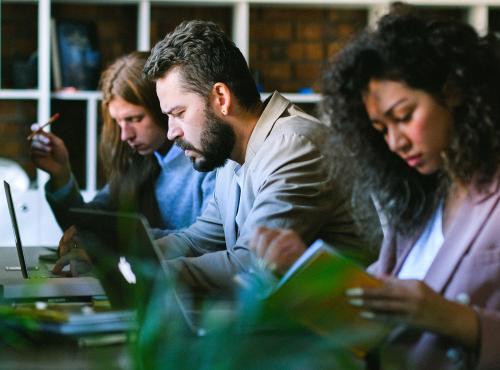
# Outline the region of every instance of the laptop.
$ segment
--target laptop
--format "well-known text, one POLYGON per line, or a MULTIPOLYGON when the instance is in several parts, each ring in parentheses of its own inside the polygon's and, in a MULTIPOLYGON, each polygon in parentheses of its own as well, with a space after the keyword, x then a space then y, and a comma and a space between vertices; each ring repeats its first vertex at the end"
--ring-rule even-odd
MULTIPOLYGON (((40 300, 56 298, 79 299, 85 298, 89 299, 93 296, 103 295, 104 292, 98 280, 94 277, 83 277, 73 278, 55 277, 41 276, 41 274, 34 274, 37 276, 31 276, 27 266, 22 243, 18 224, 13 200, 10 186, 8 182, 4 181, 4 188, 13 232, 15 240, 15 245, 23 279, 13 278, 0 279, 0 301, 40 300)), ((46 271, 47 276, 50 273, 46 271)))
POLYGON ((169 320, 176 320, 182 322, 183 330, 198 336, 205 334, 205 330, 196 323, 197 312, 191 310, 186 301, 180 298, 167 269, 162 262, 162 255, 151 236, 148 222, 142 215, 131 213, 122 213, 82 209, 71 209, 70 213, 73 219, 77 220, 76 225, 81 243, 93 261, 93 269, 100 280, 113 308, 124 310, 135 310, 140 323, 145 315, 151 315, 151 297, 162 297, 163 302, 154 302, 158 305, 164 305, 160 309, 169 311, 169 320))

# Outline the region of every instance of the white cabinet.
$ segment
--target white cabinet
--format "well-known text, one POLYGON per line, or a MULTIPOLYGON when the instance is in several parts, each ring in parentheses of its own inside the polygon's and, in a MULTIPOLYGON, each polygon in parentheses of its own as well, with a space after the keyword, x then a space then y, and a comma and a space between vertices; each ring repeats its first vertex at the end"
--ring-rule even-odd
MULTIPOLYGON (((94 21, 100 23, 106 44, 99 49, 112 52, 116 46, 123 46, 119 52, 127 52, 134 49, 147 50, 172 26, 179 22, 182 13, 186 17, 207 18, 212 14, 218 22, 222 21, 235 42, 248 60, 252 62, 252 36, 256 32, 250 27, 259 19, 252 19, 252 14, 256 14, 256 9, 360 9, 367 12, 366 23, 373 24, 380 15, 386 13, 390 1, 363 0, 195 0, 1 0, 0 5, 1 36, 0 83, 0 136, 4 122, 3 108, 20 101, 30 101, 33 105, 33 120, 45 122, 53 111, 50 106, 67 102, 79 102, 84 116, 81 120, 84 143, 78 155, 82 158, 82 173, 86 198, 91 198, 99 184, 97 150, 100 93, 94 91, 66 92, 53 92, 51 87, 50 18, 92 10, 98 16, 94 21), (10 49, 20 35, 20 31, 34 33, 28 38, 37 52, 37 78, 35 88, 12 88, 7 64, 12 56, 10 49), (14 17, 20 17, 22 28, 14 30, 3 21, 12 16, 13 4, 22 5, 23 9, 14 17), (111 27, 114 21, 121 22, 120 27, 111 27), (32 14, 33 19, 28 18, 23 22, 24 15, 32 14), (115 43, 109 42, 108 37, 117 39, 115 43), (119 36, 114 34, 117 29, 122 31, 119 36), (109 18, 101 20, 101 16, 109 18)), ((15 192, 14 197, 17 206, 23 241, 27 245, 56 244, 61 234, 45 201, 42 186, 48 178, 43 172, 32 172, 32 187, 24 193, 15 192)), ((488 31, 490 14, 500 7, 500 0, 482 0, 478 6, 477 0, 414 0, 407 3, 430 8, 457 9, 465 14, 465 18, 481 32, 488 31)), ((0 245, 12 245, 13 241, 3 193, 0 197, 0 245)), ((311 105, 320 100, 319 93, 303 94, 292 91, 281 91, 293 101, 311 105)), ((0 137, 0 156, 6 156, 7 143, 0 137)), ((20 134, 17 145, 21 147, 27 145, 20 134)), ((24 122, 26 128, 32 122, 24 122)))
MULTIPOLYGON (((38 191, 17 192, 13 189, 13 200, 21 238, 23 245, 55 245, 60 234, 59 227, 52 220, 52 215, 42 192, 38 191), (49 217, 49 222, 46 221, 49 217)), ((0 246, 10 246, 14 245, 14 236, 9 217, 5 197, 0 196, 0 218, 3 222, 0 222, 0 246)))

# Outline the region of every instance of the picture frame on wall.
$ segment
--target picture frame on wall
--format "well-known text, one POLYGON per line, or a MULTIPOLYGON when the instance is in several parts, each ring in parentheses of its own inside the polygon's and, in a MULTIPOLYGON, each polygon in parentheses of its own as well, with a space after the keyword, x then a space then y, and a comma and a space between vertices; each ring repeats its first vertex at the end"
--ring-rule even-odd
POLYGON ((55 90, 67 88, 73 88, 79 90, 96 90, 98 85, 99 76, 101 64, 101 54, 98 49, 98 44, 96 27, 95 23, 88 22, 61 20, 52 20, 52 54, 53 82, 55 90))

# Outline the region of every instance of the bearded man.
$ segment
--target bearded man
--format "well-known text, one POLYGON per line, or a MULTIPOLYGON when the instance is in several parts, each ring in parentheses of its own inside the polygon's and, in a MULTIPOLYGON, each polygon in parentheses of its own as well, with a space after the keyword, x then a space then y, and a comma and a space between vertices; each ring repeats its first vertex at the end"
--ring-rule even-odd
POLYGON ((340 195, 330 174, 324 147, 327 143, 327 127, 276 92, 263 103, 246 62, 240 51, 218 26, 211 22, 189 21, 181 24, 154 47, 144 69, 145 76, 156 82, 156 89, 162 110, 169 118, 168 137, 183 149, 198 171, 209 171, 218 167, 214 194, 206 209, 193 225, 181 231, 175 232, 157 241, 169 268, 176 273, 180 280, 195 289, 232 291, 235 273, 251 269, 254 259, 248 245, 258 226, 294 229, 307 243, 319 238, 337 245, 358 248, 360 243, 349 209, 348 196, 340 195))

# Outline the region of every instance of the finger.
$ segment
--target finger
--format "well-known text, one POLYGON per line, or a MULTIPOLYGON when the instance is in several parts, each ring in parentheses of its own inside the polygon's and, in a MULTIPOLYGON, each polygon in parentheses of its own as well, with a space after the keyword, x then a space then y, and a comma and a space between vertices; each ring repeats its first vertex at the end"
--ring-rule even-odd
POLYGON ((50 152, 52 151, 52 147, 48 144, 40 141, 32 141, 31 146, 31 148, 32 152, 37 151, 45 153, 50 152))
POLYGON ((403 323, 406 324, 406 320, 403 316, 396 314, 391 314, 379 313, 371 311, 364 310, 359 313, 359 316, 364 319, 372 321, 376 321, 381 322, 388 324, 399 324, 403 323))
POLYGON ((73 224, 72 226, 68 227, 64 232, 62 237, 61 240, 65 241, 69 241, 74 236, 76 228, 73 224))
POLYGON ((71 225, 65 232, 65 236, 69 239, 68 240, 72 239, 76 236, 77 232, 77 229, 75 225, 71 225))
POLYGON ((276 229, 268 229, 267 231, 263 232, 260 236, 257 248, 258 255, 263 258, 264 258, 269 249, 270 248, 273 241, 276 237, 278 237, 281 231, 276 229))
POLYGON ((255 251, 258 256, 260 256, 260 254, 259 254, 263 247, 262 244, 263 237, 273 230, 264 226, 259 226, 256 230, 254 234, 250 243, 250 248, 255 251))
POLYGON ((390 279, 392 280, 385 280, 381 286, 375 287, 364 287, 362 295, 367 298, 373 298, 396 299, 401 299, 407 295, 407 289, 404 283, 400 280, 390 279))
POLYGON ((48 145, 52 145, 52 141, 49 135, 43 131, 36 131, 31 133, 31 135, 33 135, 30 139, 31 144, 36 143, 40 143, 48 145))
POLYGON ((398 314, 406 316, 410 314, 411 310, 410 306, 407 302, 399 300, 381 299, 351 298, 348 302, 353 306, 358 307, 364 310, 372 311, 377 313, 394 314, 398 314))
POLYGON ((268 230, 268 228, 263 226, 258 226, 253 235, 250 241, 249 245, 250 249, 256 251, 259 239, 260 239, 261 234, 268 230))
POLYGON ((69 244, 67 241, 63 241, 61 240, 58 247, 58 251, 59 257, 61 257, 67 254, 70 248, 69 244))
POLYGON ((275 229, 266 228, 261 230, 261 231, 258 235, 255 245, 255 249, 257 256, 261 257, 265 255, 267 249, 268 249, 269 245, 272 240, 279 232, 279 231, 275 229))
POLYGON ((50 133, 42 131, 38 131, 33 137, 33 140, 47 144, 51 143, 52 141, 52 136, 50 133))
POLYGON ((57 260, 52 270, 53 273, 55 274, 62 275, 64 274, 62 270, 63 270, 65 266, 67 266, 70 260, 70 256, 68 255, 64 255, 57 260))
POLYGON ((263 258, 269 266, 274 265, 280 265, 284 262, 284 258, 287 253, 287 251, 291 248, 291 244, 289 243, 289 239, 283 236, 283 233, 281 233, 274 238, 274 239, 270 241, 269 247, 267 248, 266 252, 263 256, 263 258))
POLYGON ((61 255, 63 255, 67 253, 72 249, 76 248, 78 245, 78 241, 76 238, 77 231, 76 226, 72 225, 65 231, 59 243, 59 248, 58 248, 60 256, 61 255))
POLYGON ((303 242, 298 234, 291 230, 284 230, 272 240, 266 253, 263 257, 265 261, 268 261, 269 266, 275 266, 279 271, 283 273, 301 256, 306 249, 306 246, 303 242))
POLYGON ((60 243, 59 248, 59 255, 62 256, 69 254, 73 250, 77 248, 79 246, 74 238, 70 239, 70 240, 60 243))

